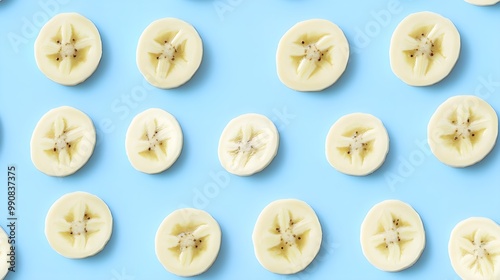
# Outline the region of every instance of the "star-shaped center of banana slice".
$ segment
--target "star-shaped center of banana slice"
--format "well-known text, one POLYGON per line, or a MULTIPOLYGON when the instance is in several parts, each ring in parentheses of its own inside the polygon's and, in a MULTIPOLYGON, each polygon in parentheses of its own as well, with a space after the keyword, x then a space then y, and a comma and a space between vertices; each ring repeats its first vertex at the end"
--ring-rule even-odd
POLYGON ((373 148, 373 144, 375 140, 375 130, 371 128, 364 128, 360 127, 352 130, 349 130, 344 133, 339 140, 340 146, 336 148, 346 157, 350 158, 352 164, 361 166, 366 156, 371 152, 373 148))
POLYGON ((78 67, 80 63, 86 62, 87 57, 87 53, 90 47, 94 42, 94 40, 84 36, 75 32, 73 26, 68 23, 62 25, 57 33, 44 47, 44 52, 50 60, 58 66, 60 72, 64 74, 69 74, 73 68, 78 67))
POLYGON ((446 143, 452 145, 461 154, 468 154, 473 150, 474 146, 480 139, 488 124, 487 120, 479 115, 471 109, 461 104, 450 114, 448 118, 441 123, 441 129, 444 133, 441 137, 446 143))
POLYGON ((382 216, 380 221, 381 227, 377 233, 372 237, 372 241, 376 248, 378 249, 387 256, 388 260, 393 261, 399 261, 404 250, 407 242, 413 240, 415 233, 411 225, 395 215, 394 215, 387 210, 382 216))
POLYGON ((182 29, 177 32, 169 32, 157 37, 149 47, 148 51, 152 64, 156 66, 156 74, 157 78, 166 78, 174 67, 187 64, 184 53, 187 37, 184 31, 182 29))
POLYGON ((324 64, 328 64, 332 65, 332 59, 330 54, 334 44, 334 38, 330 35, 305 35, 292 45, 291 56, 297 68, 297 74, 303 78, 308 79, 315 74, 318 70, 322 68, 324 64))
POLYGON ((167 154, 167 145, 170 138, 170 133, 168 127, 156 118, 153 120, 148 121, 144 124, 145 132, 141 138, 138 142, 139 148, 139 154, 146 157, 159 161, 166 160, 167 154))
POLYGON ((469 236, 460 238, 458 242, 463 253, 462 262, 464 265, 480 275, 487 276, 495 275, 494 271, 495 269, 495 261, 500 255, 500 241, 487 233, 479 229, 469 236))
POLYGON ((442 53, 442 42, 444 33, 444 29, 438 24, 435 25, 423 27, 408 35, 405 39, 404 43, 405 45, 404 50, 407 60, 413 68, 414 75, 424 76, 432 64, 435 63, 439 64, 446 58, 442 53))
POLYGON ((64 165, 69 166, 72 160, 73 156, 77 150, 79 144, 83 138, 84 133, 82 128, 68 126, 66 119, 59 115, 55 120, 50 131, 46 135, 41 141, 42 147, 46 153, 58 159, 59 165, 64 165))
POLYGON ((291 264, 299 264, 302 253, 302 249, 307 240, 308 235, 311 228, 311 221, 306 218, 300 218, 292 217, 290 211, 286 209, 281 209, 276 217, 273 229, 266 233, 263 239, 263 241, 269 250, 274 252, 275 254, 287 259, 291 264))
POLYGON ((55 224, 59 233, 62 236, 76 248, 85 248, 88 241, 91 236, 99 231, 103 223, 98 215, 90 212, 88 206, 83 202, 79 202, 72 208, 66 216, 55 224))
POLYGON ((184 266, 189 266, 192 262, 195 257, 199 254, 206 250, 207 239, 210 234, 210 227, 205 224, 195 226, 191 225, 181 226, 178 225, 166 239, 166 244, 168 249, 179 255, 178 256, 179 262, 184 266))
POLYGON ((233 166, 246 166, 251 159, 260 151, 266 147, 266 135, 263 131, 255 130, 251 125, 246 125, 240 129, 235 137, 230 140, 230 145, 228 151, 233 157, 233 166))

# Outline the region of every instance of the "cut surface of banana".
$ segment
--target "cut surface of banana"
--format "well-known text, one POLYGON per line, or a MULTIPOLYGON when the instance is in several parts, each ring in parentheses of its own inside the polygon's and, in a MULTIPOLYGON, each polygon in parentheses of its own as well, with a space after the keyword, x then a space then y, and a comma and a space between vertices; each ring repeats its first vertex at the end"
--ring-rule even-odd
POLYGON ((445 78, 453 69, 459 57, 461 45, 460 35, 452 21, 438 14, 430 12, 419 12, 410 15, 403 19, 396 28, 392 36, 390 46, 390 62, 392 70, 397 77, 409 85, 416 86, 426 86, 434 84, 445 78))
POLYGON ((85 192, 73 192, 64 195, 57 200, 50 208, 47 214, 45 222, 45 235, 50 245, 56 252, 65 257, 70 258, 84 258, 95 255, 103 249, 111 237, 113 224, 113 219, 110 210, 105 202, 95 195, 85 192))
POLYGON ((344 116, 337 120, 331 127, 327 136, 325 145, 326 157, 331 166, 343 173, 350 175, 362 176, 370 174, 380 167, 384 162, 389 149, 389 139, 388 134, 383 124, 379 119, 372 115, 363 113, 352 113, 344 116))
POLYGON ((279 144, 279 135, 277 129, 272 121, 263 115, 251 113, 241 115, 233 119, 227 124, 222 133, 219 141, 218 156, 222 166, 230 173, 241 176, 248 176, 256 173, 262 170, 269 165, 277 153, 279 144))
POLYGON ((500 0, 465 0, 465 2, 475 5, 480 6, 487 6, 494 5, 500 2, 498 1, 500 0))
POLYGON ((157 231, 155 241, 155 249, 157 258, 167 271, 179 276, 193 276, 198 275, 208 270, 216 260, 219 252, 221 241, 221 232, 218 222, 208 213, 201 210, 190 208, 183 208, 175 211, 168 215, 163 221, 157 231))
POLYGON ((452 266, 455 271, 462 279, 475 280, 491 279, 493 280, 500 279, 500 226, 492 220, 482 217, 471 217, 460 222, 455 226, 451 233, 448 248, 449 256, 452 266))
POLYGON ((425 233, 422 221, 418 214, 410 205, 398 200, 387 200, 377 204, 370 209, 362 223, 360 238, 363 254, 370 263, 377 268, 384 271, 401 271, 413 265, 419 258, 425 247, 425 233))
POLYGON ((10 262, 10 256, 7 255, 10 254, 10 248, 9 239, 5 231, 0 227, 0 279, 4 279, 7 274, 9 270, 10 262))
POLYGON ((57 176, 61 177, 73 174, 86 164, 93 153, 96 141, 96 132, 92 120, 84 113, 77 109, 67 106, 63 106, 51 110, 44 115, 37 124, 33 132, 30 145, 32 162, 38 170, 50 176, 57 176))
POLYGON ((140 37, 137 48, 136 58, 138 67, 141 73, 148 82, 154 86, 164 89, 176 88, 182 85, 191 79, 201 64, 203 53, 203 46, 202 41, 198 33, 193 26, 186 22, 176 18, 163 18, 153 22, 145 29, 140 37))
POLYGON ((183 134, 179 124, 173 115, 159 108, 151 108, 140 113, 133 119, 127 131, 126 138, 126 151, 129 161, 136 170, 149 174, 159 173, 167 169, 174 164, 181 153, 183 145, 183 134))
POLYGON ((287 31, 281 39, 278 45, 276 57, 276 63, 278 76, 282 83, 292 89, 299 91, 320 91, 330 86, 336 82, 345 71, 349 57, 349 44, 342 30, 335 24, 327 20, 321 19, 310 19, 296 24, 287 31))
POLYGON ((102 44, 99 32, 95 25, 87 18, 77 13, 62 13, 55 16, 42 27, 34 45, 36 63, 41 72, 53 81, 63 85, 75 85, 84 81, 93 74, 99 64, 102 54, 102 44))
POLYGON ((293 274, 303 270, 312 262, 320 250, 322 239, 322 228, 315 212, 308 204, 303 201, 295 199, 283 199, 272 202, 263 209, 258 218, 255 225, 252 237, 255 255, 260 264, 266 269, 274 273, 281 274, 293 274))
POLYGON ((440 105, 430 119, 428 126, 428 143, 433 154, 442 162, 453 167, 464 167, 472 165, 480 161, 492 150, 495 145, 498 133, 498 118, 494 109, 485 101, 478 97, 469 95, 458 95, 450 98, 440 105))

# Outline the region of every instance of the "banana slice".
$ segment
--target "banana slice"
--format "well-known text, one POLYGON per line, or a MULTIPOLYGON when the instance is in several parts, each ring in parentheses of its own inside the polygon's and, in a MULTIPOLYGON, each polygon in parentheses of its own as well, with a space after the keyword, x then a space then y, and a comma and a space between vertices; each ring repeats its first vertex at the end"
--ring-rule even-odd
POLYGON ((7 255, 10 254, 10 248, 9 239, 5 231, 0 227, 0 279, 4 279, 7 274, 9 270, 10 262, 10 256, 7 255))
POLYGON ((311 263, 319 252, 322 240, 322 230, 321 225, 313 209, 306 203, 300 200, 294 199, 282 199, 273 202, 266 206, 260 214, 255 225, 252 237, 255 255, 261 265, 268 270, 274 273, 283 274, 293 274, 303 270, 311 263))
POLYGON ((201 38, 193 26, 188 23, 176 18, 165 18, 154 21, 146 28, 139 39, 136 56, 138 68, 147 81, 154 86, 164 89, 176 88, 182 85, 191 79, 201 64, 203 53, 203 46, 201 38))
POLYGON ((269 165, 277 153, 279 144, 279 135, 274 123, 265 116, 257 114, 243 114, 231 120, 224 129, 220 138, 218 150, 218 157, 223 167, 230 173, 241 176, 246 176, 254 174, 262 170, 269 165))
POLYGON ((126 140, 126 151, 129 161, 136 170, 150 174, 159 173, 169 168, 177 159, 182 151, 183 143, 183 134, 180 126, 174 116, 164 110, 156 108, 152 108, 142 112, 133 119, 127 131, 126 140))
POLYGON ((96 196, 92 194, 84 192, 72 192, 61 197, 51 206, 47 214, 45 222, 45 235, 50 245, 56 252, 65 257, 70 258, 84 258, 95 255, 103 249, 111 237, 113 220, 111 213, 106 203, 96 196))
POLYGON ((493 221, 487 218, 479 217, 473 217, 462 221, 455 226, 451 233, 448 249, 452 266, 457 274, 463 279, 473 280, 494 279, 500 279, 500 227, 493 221))
POLYGON ((500 2, 499 0, 465 0, 465 2, 475 5, 480 6, 486 6, 495 5, 495 4, 500 2))
POLYGON ((50 79, 62 85, 75 85, 84 81, 93 74, 99 64, 102 54, 102 44, 99 32, 95 25, 88 19, 81 15, 76 13, 63 13, 55 16, 42 27, 34 45, 36 63, 39 69, 50 79))
POLYGON ((330 86, 338 80, 346 68, 349 56, 349 44, 342 30, 335 24, 327 20, 321 19, 312 19, 297 23, 284 34, 279 43, 276 56, 277 73, 281 82, 290 88, 299 91, 320 91, 330 86))
POLYGON ((380 167, 384 162, 389 149, 389 138, 386 130, 382 122, 373 115, 361 113, 354 113, 343 116, 332 125, 327 136, 325 148, 327 159, 331 166, 343 173, 350 175, 362 176, 370 174, 380 167))
POLYGON ((494 109, 485 101, 475 96, 463 95, 451 97, 439 106, 431 118, 428 125, 428 142, 431 150, 436 157, 442 162, 450 166, 457 167, 464 167, 472 165, 482 160, 493 148, 496 142, 498 131, 498 118, 494 109))
POLYGON ((31 159, 36 168, 42 172, 50 176, 66 176, 74 173, 86 164, 93 152, 96 140, 96 132, 92 120, 84 113, 72 107, 66 106, 62 106, 51 110, 42 117, 37 124, 32 135, 31 142, 31 159))
POLYGON ((220 248, 221 240, 221 231, 218 223, 211 215, 204 211, 190 208, 185 208, 174 211, 165 218, 158 229, 155 240, 155 249, 157 258, 167 271, 179 276, 193 276, 201 274, 209 269, 216 259, 220 248))
POLYGON ((387 200, 373 206, 367 214, 361 226, 361 231, 360 238, 363 254, 370 263, 377 268, 384 271, 401 271, 413 265, 419 258, 425 247, 425 231, 420 217, 416 211, 409 205, 399 200, 387 200))
POLYGON ((390 46, 390 62, 392 70, 396 76, 409 85, 416 86, 426 86, 434 84, 445 78, 451 71, 459 58, 461 42, 459 33, 452 21, 438 14, 430 12, 420 12, 411 14, 401 21, 395 30, 392 36, 390 46))

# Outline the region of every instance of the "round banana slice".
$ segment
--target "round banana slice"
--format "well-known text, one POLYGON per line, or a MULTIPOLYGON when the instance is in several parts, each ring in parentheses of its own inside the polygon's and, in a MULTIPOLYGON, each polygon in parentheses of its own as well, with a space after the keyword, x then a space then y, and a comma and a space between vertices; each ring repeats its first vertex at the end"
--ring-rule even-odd
POLYGON ((218 223, 211 215, 204 211, 190 208, 185 208, 174 211, 165 218, 158 229, 155 240, 155 249, 157 258, 167 271, 179 276, 193 276, 198 275, 208 270, 217 258, 221 242, 221 231, 218 223))
POLYGON ((453 167, 464 167, 472 165, 482 160, 493 148, 496 142, 498 131, 498 118, 494 109, 486 102, 479 97, 467 95, 462 95, 451 97, 439 106, 431 118, 428 125, 428 143, 433 154, 442 162, 453 167))
POLYGON ((490 279, 500 279, 500 227, 493 221, 487 218, 479 217, 472 217, 458 223, 452 231, 449 242, 448 250, 452 266, 456 273, 463 279, 475 280, 490 279))
POLYGON ((311 263, 319 252, 322 240, 322 230, 321 225, 313 209, 306 203, 300 200, 294 199, 282 199, 273 202, 266 206, 260 214, 255 225, 252 237, 255 255, 261 265, 268 270, 274 273, 283 274, 293 274, 303 270, 311 263))
POLYGON ((384 271, 401 271, 413 265, 419 258, 425 247, 425 231, 420 217, 416 211, 409 205, 399 200, 387 200, 373 206, 367 214, 361 225, 361 231, 360 238, 363 254, 370 263, 377 268, 384 271))
POLYGON ((231 120, 224 129, 220 138, 218 150, 218 156, 222 166, 230 173, 241 176, 246 176, 254 174, 262 170, 269 165, 277 153, 279 144, 279 135, 274 123, 265 116, 258 114, 243 114, 231 120))
POLYGON ((354 113, 343 116, 332 125, 327 136, 325 145, 326 157, 331 166, 343 173, 350 175, 362 176, 370 174, 380 167, 384 162, 389 149, 389 139, 388 134, 382 122, 373 115, 361 113, 354 113))
POLYGON ((480 6, 487 6, 494 5, 500 2, 499 0, 465 0, 465 2, 475 5, 480 6))
POLYGON ((164 89, 176 88, 182 85, 191 79, 201 64, 203 53, 203 46, 201 38, 193 26, 188 23, 176 18, 164 18, 155 21, 146 28, 139 39, 136 56, 137 64, 141 73, 148 82, 154 86, 164 89))
POLYGON ((409 85, 416 86, 426 86, 434 84, 445 78, 451 71, 459 58, 461 42, 459 33, 452 21, 438 14, 430 12, 420 12, 411 14, 402 20, 395 30, 392 36, 390 46, 390 62, 392 70, 397 77, 409 85))
POLYGON ((7 254, 11 254, 10 249, 9 239, 5 231, 0 227, 0 279, 4 279, 8 272, 9 271, 10 263, 12 260, 10 256, 7 254))
POLYGON ((50 245, 56 252, 65 257, 79 259, 95 255, 103 249, 111 237, 112 231, 113 219, 110 211, 105 202, 98 197, 92 194, 84 192, 74 192, 62 196, 51 206, 47 214, 45 222, 45 235, 50 245))
POLYGON ((174 116, 164 110, 156 108, 152 108, 142 112, 133 119, 127 131, 126 140, 126 151, 129 161, 136 170, 150 174, 159 173, 169 168, 177 159, 182 151, 183 143, 183 134, 180 126, 174 116))
POLYGON ((42 117, 37 124, 33 132, 31 140, 31 159, 36 168, 47 175, 60 177, 70 175, 74 173, 86 164, 93 153, 96 141, 96 132, 92 120, 84 113, 72 107, 66 106, 62 106, 51 110, 42 117))
POLYGON ((320 91, 330 86, 336 82, 346 69, 349 56, 349 44, 342 30, 335 24, 327 20, 321 19, 312 19, 297 23, 284 34, 279 43, 276 56, 277 73, 281 82, 290 88, 299 91, 320 91))
POLYGON ((76 13, 62 13, 55 16, 42 27, 34 45, 36 63, 38 67, 47 77, 53 81, 63 85, 75 85, 84 81, 93 74, 99 64, 102 54, 102 44, 99 32, 95 25, 88 19, 81 15, 76 13))

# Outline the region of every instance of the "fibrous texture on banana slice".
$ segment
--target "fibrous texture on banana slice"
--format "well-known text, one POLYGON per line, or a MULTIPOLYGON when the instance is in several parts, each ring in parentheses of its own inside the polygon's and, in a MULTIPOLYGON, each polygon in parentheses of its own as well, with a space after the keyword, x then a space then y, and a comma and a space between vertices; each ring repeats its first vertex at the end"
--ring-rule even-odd
POLYGON ((337 120, 330 129, 326 139, 325 149, 326 157, 331 166, 343 173, 350 175, 362 176, 370 174, 380 167, 384 162, 389 149, 389 138, 386 130, 383 124, 379 119, 372 115, 363 113, 352 113, 344 116, 337 120))
POLYGON ((200 66, 203 55, 203 46, 202 41, 198 33, 193 26, 186 22, 176 18, 164 18, 152 22, 143 32, 138 43, 136 55, 137 65, 141 73, 148 82, 154 86, 164 89, 176 88, 182 85, 191 79, 200 66))
POLYGON ((327 20, 321 19, 312 19, 297 23, 284 34, 279 43, 276 56, 276 62, 278 77, 287 87, 299 91, 320 91, 330 86, 336 82, 345 71, 349 57, 349 44, 342 30, 335 24, 327 20))
POLYGON ((419 215, 410 205, 398 200, 387 200, 373 206, 362 221, 360 238, 363 254, 370 263, 377 268, 384 271, 401 271, 413 265, 419 258, 425 247, 425 233, 423 225, 419 215))
POLYGON ((448 247, 450 261, 455 271, 462 279, 475 280, 491 279, 493 280, 500 279, 500 226, 492 220, 482 217, 472 217, 459 222, 452 231, 450 237, 448 247))
POLYGON ((300 200, 294 199, 282 199, 273 202, 266 206, 260 214, 255 225, 252 237, 255 255, 262 266, 273 273, 284 274, 293 274, 303 270, 314 260, 320 249, 322 238, 322 232, 321 225, 313 209, 306 203, 300 200))
POLYGON ((73 174, 85 165, 93 153, 96 141, 96 132, 92 120, 84 113, 72 107, 67 106, 63 106, 51 110, 42 117, 37 124, 33 132, 31 140, 31 159, 36 168, 42 172, 50 176, 65 176, 73 174))
POLYGON ((428 125, 428 142, 432 152, 440 161, 450 166, 457 167, 464 167, 472 165, 480 161, 492 150, 495 145, 498 133, 498 118, 494 109, 485 101, 478 97, 469 95, 460 95, 449 98, 439 106, 431 118, 428 125))
POLYGON ((176 210, 167 216, 163 221, 157 231, 155 241, 155 249, 157 258, 167 271, 179 276, 193 276, 201 274, 210 268, 217 258, 221 242, 221 231, 217 222, 211 215, 204 211, 191 208, 185 208, 176 210))
POLYGON ((231 120, 224 129, 219 140, 218 155, 222 166, 230 173, 241 176, 247 176, 259 172, 269 165, 277 153, 279 144, 279 134, 273 122, 263 115, 257 114, 245 114, 231 120))
POLYGON ((183 134, 179 124, 173 115, 161 109, 155 108, 151 108, 137 115, 132 121, 127 131, 126 140, 126 151, 129 161, 136 170, 150 174, 159 173, 167 169, 172 166, 179 156, 182 150, 183 144, 183 134))
POLYGON ((75 13, 62 13, 55 16, 42 27, 34 45, 36 63, 39 69, 50 79, 62 85, 75 85, 84 81, 93 74, 99 64, 102 54, 102 44, 99 32, 96 27, 90 20, 79 14, 75 13))
POLYGON ((390 50, 390 62, 392 70, 396 76, 406 83, 413 86, 426 86, 434 84, 445 78, 453 69, 459 57, 461 45, 460 35, 452 21, 438 14, 430 12, 419 12, 410 15, 403 19, 400 24, 396 27, 391 39, 390 50))
POLYGON ((45 222, 45 235, 51 247, 58 253, 67 258, 84 258, 95 255, 103 249, 109 240, 112 233, 113 219, 110 211, 106 203, 96 196, 92 194, 84 192, 74 192, 62 196, 51 206, 47 214, 45 222))

